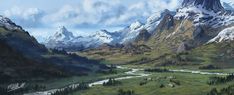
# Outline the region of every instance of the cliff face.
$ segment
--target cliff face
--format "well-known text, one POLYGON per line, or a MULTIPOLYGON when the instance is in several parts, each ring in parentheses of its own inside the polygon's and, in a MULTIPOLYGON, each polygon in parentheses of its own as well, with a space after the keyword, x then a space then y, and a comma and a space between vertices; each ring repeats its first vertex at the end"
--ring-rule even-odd
POLYGON ((221 4, 220 0, 184 0, 182 4, 182 7, 194 6, 198 6, 196 7, 200 6, 205 9, 210 10, 216 11, 215 12, 224 10, 224 9, 221 4))

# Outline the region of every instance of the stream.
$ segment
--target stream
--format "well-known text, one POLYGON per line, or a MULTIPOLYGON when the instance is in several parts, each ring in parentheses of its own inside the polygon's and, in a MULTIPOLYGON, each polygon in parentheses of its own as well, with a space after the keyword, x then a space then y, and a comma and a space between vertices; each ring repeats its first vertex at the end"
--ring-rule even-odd
MULTIPOLYGON (((116 78, 114 79, 117 80, 121 80, 135 78, 142 77, 146 77, 150 75, 151 74, 142 73, 144 72, 140 72, 138 71, 143 71, 143 69, 132 69, 129 71, 125 72, 123 72, 129 76, 122 77, 116 78)), ((69 85, 69 86, 57 89, 53 89, 45 91, 31 93, 25 94, 23 95, 50 95, 55 92, 60 90, 64 90, 65 88, 70 87, 74 88, 78 86, 80 84, 71 84, 73 85, 69 85)), ((90 88, 91 87, 92 87, 96 85, 101 85, 105 82, 108 82, 109 79, 106 79, 102 80, 94 82, 88 84, 90 88)), ((117 66, 118 69, 131 69, 129 68, 123 67, 121 66, 117 66)))
MULTIPOLYGON (((115 78, 115 80, 122 80, 141 77, 146 77, 152 74, 147 74, 143 72, 138 72, 140 71, 144 71, 144 69, 134 69, 126 67, 118 66, 116 67, 119 69, 130 69, 130 71, 124 72, 124 73, 129 76, 115 78)), ((171 72, 186 73, 196 74, 207 75, 230 75, 226 73, 218 73, 204 72, 200 71, 186 70, 174 70, 170 69, 169 71, 171 72)), ((64 90, 65 88, 70 87, 74 88, 78 86, 80 84, 71 84, 73 85, 69 85, 69 86, 57 89, 53 89, 45 91, 31 93, 25 94, 23 95, 52 95, 50 94, 60 90, 64 90)), ((94 82, 88 84, 90 88, 91 87, 92 87, 96 85, 101 85, 105 82, 108 82, 109 79, 106 79, 102 80, 94 82)))

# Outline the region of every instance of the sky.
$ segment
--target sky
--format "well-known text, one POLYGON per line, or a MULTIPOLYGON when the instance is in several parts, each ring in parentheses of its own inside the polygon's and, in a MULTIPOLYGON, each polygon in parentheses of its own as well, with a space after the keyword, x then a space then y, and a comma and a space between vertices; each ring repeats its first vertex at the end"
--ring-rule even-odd
MULTIPOLYGON (((148 17, 154 13, 159 13, 165 9, 174 10, 181 4, 181 0, 0 0, 0 14, 5 16, 13 20, 17 24, 21 26, 40 41, 46 38, 56 32, 57 28, 61 26, 65 26, 66 27, 75 34, 79 35, 83 35, 95 32, 101 29, 106 29, 110 31, 115 31, 125 27, 136 21, 140 21, 140 22, 144 23, 148 17)), ((223 0, 229 2, 231 0, 223 0)))

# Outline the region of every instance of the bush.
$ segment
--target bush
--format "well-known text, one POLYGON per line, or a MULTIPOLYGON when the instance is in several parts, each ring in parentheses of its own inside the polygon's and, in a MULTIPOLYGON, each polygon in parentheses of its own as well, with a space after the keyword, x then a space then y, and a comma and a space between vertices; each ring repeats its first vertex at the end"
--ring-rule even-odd
POLYGON ((158 87, 162 88, 166 87, 162 84, 158 87))
POLYGON ((208 84, 211 85, 219 84, 229 82, 234 80, 234 74, 230 74, 232 75, 229 75, 225 77, 210 77, 210 81, 208 81, 208 84))
POLYGON ((232 86, 228 86, 227 88, 223 88, 219 91, 215 88, 213 88, 209 93, 208 91, 207 95, 234 95, 234 85, 230 85, 232 86))
POLYGON ((169 72, 169 70, 167 69, 155 68, 153 69, 145 69, 146 72, 169 72))
POLYGON ((114 86, 122 84, 121 82, 116 80, 112 78, 109 78, 108 82, 104 82, 103 85, 104 86, 114 86))
POLYGON ((126 90, 126 91, 122 89, 119 89, 118 91, 118 95, 136 95, 134 91, 132 90, 126 90))
POLYGON ((201 69, 209 69, 207 70, 216 69, 220 69, 220 68, 212 65, 208 65, 206 66, 202 66, 198 68, 201 69))
POLYGON ((89 88, 88 84, 84 83, 80 83, 78 86, 74 87, 67 87, 63 89, 58 90, 55 92, 50 95, 67 95, 71 93, 73 93, 77 91, 89 89, 89 88))

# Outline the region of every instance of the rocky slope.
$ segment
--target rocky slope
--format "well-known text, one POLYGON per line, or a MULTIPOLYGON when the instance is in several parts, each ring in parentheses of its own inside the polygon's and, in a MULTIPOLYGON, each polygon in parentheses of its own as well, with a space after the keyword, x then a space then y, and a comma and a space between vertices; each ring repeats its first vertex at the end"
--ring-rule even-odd
POLYGON ((225 10, 222 6, 219 0, 184 0, 181 7, 177 10, 176 15, 173 15, 169 14, 165 15, 163 19, 157 27, 156 34, 149 40, 148 45, 150 45, 156 48, 167 48, 167 49, 175 52, 176 51, 184 51, 180 47, 184 46, 188 47, 185 49, 191 49, 204 44, 208 42, 211 39, 218 35, 219 32, 227 27, 232 26, 234 22, 234 17, 233 13, 225 10))
POLYGON ((208 42, 208 43, 217 42, 222 42, 227 41, 234 40, 234 26, 230 27, 229 27, 223 30, 215 37, 208 42))

